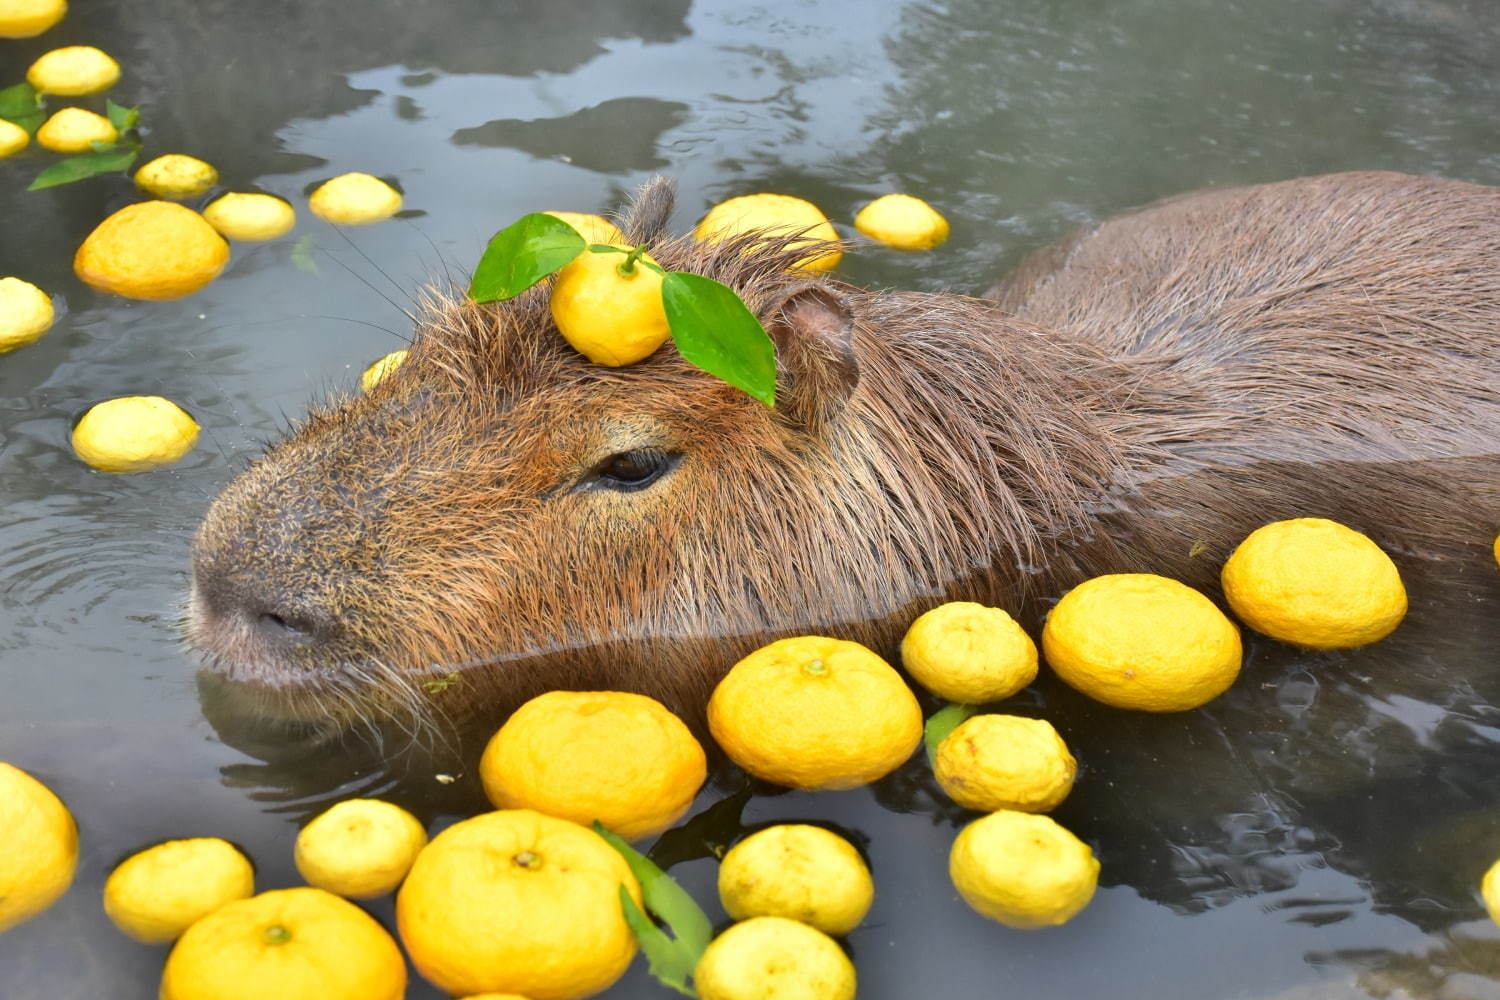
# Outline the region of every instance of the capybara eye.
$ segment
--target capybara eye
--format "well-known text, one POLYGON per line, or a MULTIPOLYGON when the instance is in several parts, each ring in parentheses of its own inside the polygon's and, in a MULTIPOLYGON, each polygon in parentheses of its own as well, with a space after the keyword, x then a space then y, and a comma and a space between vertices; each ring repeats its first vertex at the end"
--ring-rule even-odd
POLYGON ((600 462, 590 474, 579 484, 579 488, 600 488, 626 492, 642 489, 657 481, 676 465, 680 455, 656 449, 637 449, 614 454, 600 462))

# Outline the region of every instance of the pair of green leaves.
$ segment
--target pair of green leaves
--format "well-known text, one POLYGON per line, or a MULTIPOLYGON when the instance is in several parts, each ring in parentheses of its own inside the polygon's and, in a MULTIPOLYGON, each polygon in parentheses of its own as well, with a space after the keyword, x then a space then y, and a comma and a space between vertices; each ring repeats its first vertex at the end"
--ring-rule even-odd
MULTIPOLYGON (((662 272, 661 299, 674 342, 685 360, 774 407, 776 371, 775 348, 759 321, 732 289, 707 277, 684 271, 665 271, 647 261, 637 259, 636 264, 662 272)), ((515 297, 573 261, 584 252, 619 253, 619 248, 589 244, 572 226, 546 213, 533 213, 502 230, 493 237, 475 270, 468 295, 479 304, 515 297)))
POLYGON ((624 885, 620 886, 619 895, 624 916, 647 957, 650 973, 665 985, 689 997, 698 996, 688 981, 712 938, 712 925, 704 912, 681 886, 652 861, 595 821, 592 828, 623 856, 640 885, 646 910, 660 918, 672 933, 670 937, 638 907, 624 885))
MULTIPOLYGON (((91 142, 91 151, 66 158, 47 167, 29 185, 28 190, 39 190, 82 180, 101 174, 125 171, 134 163, 142 148, 135 131, 139 118, 139 110, 122 106, 106 99, 107 117, 120 136, 112 143, 91 142)), ((43 99, 29 83, 22 83, 0 91, 0 117, 19 125, 33 135, 46 118, 43 99)))

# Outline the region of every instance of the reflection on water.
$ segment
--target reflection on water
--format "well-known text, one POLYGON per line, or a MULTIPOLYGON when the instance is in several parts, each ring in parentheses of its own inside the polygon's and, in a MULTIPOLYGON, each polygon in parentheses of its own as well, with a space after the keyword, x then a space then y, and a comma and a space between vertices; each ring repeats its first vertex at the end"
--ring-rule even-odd
MULTIPOLYGON (((423 748, 403 733, 339 733, 249 725, 199 690, 175 631, 189 536, 209 497, 314 397, 351 381, 410 331, 403 312, 421 282, 467 268, 498 224, 537 208, 605 209, 657 167, 682 179, 679 230, 720 197, 776 189, 816 200, 840 223, 872 195, 906 187, 938 205, 954 222, 951 244, 928 256, 869 250, 850 256, 842 275, 860 283, 977 292, 1027 252, 1076 225, 1179 190, 1359 167, 1384 167, 1500 183, 1493 119, 1500 22, 1488 0, 1022 0, 931 3, 503 1, 199 4, 131 1, 75 6, 54 33, 0 46, 0 86, 53 45, 101 43, 126 66, 115 99, 141 103, 149 152, 189 151, 216 163, 228 185, 300 198, 308 184, 349 168, 397 178, 418 218, 340 234, 306 216, 284 242, 237 249, 226 277, 181 303, 121 303, 83 289, 67 263, 83 232, 136 195, 123 177, 25 195, 41 153, 0 162, 0 274, 19 274, 67 298, 68 314, 42 342, 0 359, 0 758, 33 769, 78 813, 85 846, 77 886, 51 913, 0 938, 0 996, 151 998, 164 951, 133 945, 108 927, 97 901, 105 873, 125 853, 169 836, 222 835, 246 847, 263 888, 295 884, 290 848, 299 822, 340 796, 385 794, 439 826, 483 806, 471 767, 492 718, 450 734, 453 747, 423 748), (170 472, 116 479, 82 469, 66 451, 70 419, 95 399, 148 391, 179 398, 205 426, 204 446, 170 472), (292 248, 309 239, 316 273, 295 265, 292 248)), ((718 919, 712 856, 741 831, 784 818, 821 822, 845 832, 869 855, 879 892, 868 923, 849 937, 866 997, 906 997, 936 988, 960 995, 1270 997, 1482 997, 1500 974, 1500 936, 1481 916, 1473 885, 1500 848, 1500 626, 1493 566, 1431 565, 1408 622, 1391 642, 1351 654, 1303 654, 1253 639, 1240 684, 1202 711, 1162 718, 1114 713, 1045 678, 1011 707, 1053 720, 1080 758, 1081 782, 1057 816, 1098 850, 1105 888, 1074 924, 1042 934, 1014 934, 970 915, 946 881, 946 848, 966 815, 941 795, 920 758, 872 789, 817 795, 743 788, 722 764, 697 806, 709 811, 653 848, 718 919)), ((638 966, 611 996, 660 996, 638 966)))

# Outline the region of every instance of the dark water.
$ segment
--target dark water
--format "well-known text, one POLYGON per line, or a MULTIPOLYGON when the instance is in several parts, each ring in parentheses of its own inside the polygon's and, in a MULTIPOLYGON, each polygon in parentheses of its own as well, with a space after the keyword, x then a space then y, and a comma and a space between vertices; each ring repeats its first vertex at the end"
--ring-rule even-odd
MULTIPOLYGON (((135 197, 123 178, 25 194, 42 153, 0 162, 0 274, 18 274, 65 298, 68 311, 43 341, 0 360, 0 758, 39 774, 74 808, 84 837, 79 881, 58 907, 0 939, 0 998, 153 997, 163 953, 125 940, 105 922, 97 897, 107 870, 129 851, 167 837, 220 834, 246 847, 264 889, 297 883, 289 858, 298 822, 330 797, 387 788, 438 823, 474 807, 470 783, 438 784, 430 769, 380 770, 357 745, 334 746, 295 767, 271 766, 232 746, 207 722, 176 630, 190 531, 213 493, 306 402, 403 342, 407 297, 424 282, 470 265, 496 227, 536 208, 606 209, 653 170, 680 178, 679 230, 723 197, 767 189, 810 197, 841 224, 870 196, 896 189, 922 194, 953 220, 953 241, 928 256, 869 251, 847 258, 840 274, 854 282, 977 292, 1027 252, 1081 223, 1185 189, 1372 166, 1500 183, 1500 11, 1491 0, 1054 0, 744 4, 597 0, 256 2, 75 1, 68 20, 38 41, 0 41, 0 86, 19 80, 31 59, 56 44, 99 43, 126 67, 113 98, 142 106, 148 153, 189 152, 214 162, 232 189, 262 188, 299 204, 310 183, 355 168, 398 180, 413 217, 342 234, 308 216, 281 242, 236 246, 229 272, 204 292, 175 303, 130 303, 93 294, 71 276, 71 252, 96 221, 135 197), (172 471, 113 478, 80 467, 66 447, 69 420, 92 401, 141 391, 181 400, 205 425, 203 446, 172 471), (297 241, 311 241, 316 274, 293 263, 297 241)), ((1084 777, 1058 818, 1093 844, 1104 862, 1102 891, 1065 929, 1023 935, 972 916, 946 880, 946 850, 963 815, 939 797, 919 760, 876 788, 835 794, 756 794, 743 809, 746 824, 788 817, 836 822, 867 847, 879 889, 875 910, 849 940, 865 996, 1236 997, 1500 997, 1500 931, 1484 920, 1473 886, 1500 846, 1500 700, 1481 683, 1400 684, 1390 676, 1481 678, 1500 641, 1490 621, 1443 648, 1310 656, 1255 643, 1241 683, 1223 700, 1186 718, 1148 719, 1095 708, 1044 683, 1021 706, 1055 719, 1080 756, 1084 777)), ((700 857, 673 868, 715 915, 712 862, 700 857)), ((638 965, 610 996, 662 996, 638 965)), ((661 848, 667 860, 702 853, 682 837, 661 848)), ((700 807, 734 791, 729 780, 705 791, 700 807)))

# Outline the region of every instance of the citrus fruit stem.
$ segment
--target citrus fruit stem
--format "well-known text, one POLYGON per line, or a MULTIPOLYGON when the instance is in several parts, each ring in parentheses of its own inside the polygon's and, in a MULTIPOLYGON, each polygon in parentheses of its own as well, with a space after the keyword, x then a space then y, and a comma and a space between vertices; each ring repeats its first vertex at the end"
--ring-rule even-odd
POLYGON ((814 659, 803 666, 802 672, 810 676, 820 676, 827 673, 827 667, 822 659, 814 659))
POLYGON ((542 859, 534 852, 526 850, 515 855, 512 860, 518 866, 531 870, 535 870, 541 867, 542 859))
POLYGON ((287 942, 291 939, 291 935, 288 929, 282 925, 276 924, 269 927, 264 931, 263 937, 267 944, 278 945, 283 944, 287 942))

